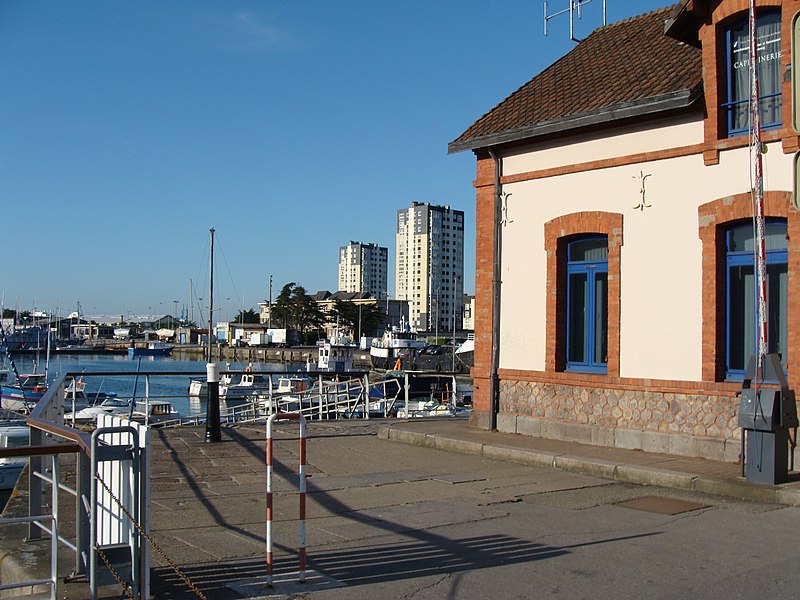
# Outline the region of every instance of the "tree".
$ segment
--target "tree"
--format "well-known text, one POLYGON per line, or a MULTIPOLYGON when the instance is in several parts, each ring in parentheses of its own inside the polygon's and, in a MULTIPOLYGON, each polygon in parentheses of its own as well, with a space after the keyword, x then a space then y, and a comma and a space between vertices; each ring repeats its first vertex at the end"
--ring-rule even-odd
POLYGON ((294 328, 305 334, 320 329, 325 321, 325 316, 314 300, 308 295, 303 287, 291 282, 283 286, 272 308, 272 319, 273 325, 278 324, 285 328, 294 328))
POLYGON ((2 319, 16 319, 18 323, 31 318, 30 311, 23 311, 19 312, 14 309, 10 308, 4 308, 2 311, 2 319))
POLYGON ((303 334, 321 329, 326 320, 325 315, 318 305, 306 292, 302 286, 295 286, 292 295, 292 303, 294 307, 295 327, 303 334))
POLYGON ((281 325, 284 328, 291 327, 294 320, 294 308, 292 302, 293 291, 296 286, 294 282, 289 282, 283 286, 274 303, 271 308, 272 325, 281 325))
POLYGON ((345 326, 351 329, 354 337, 365 334, 370 335, 374 334, 382 319, 382 313, 375 303, 356 303, 351 301, 335 299, 331 314, 331 318, 335 320, 338 318, 339 326, 345 326))
POLYGON ((240 310, 234 318, 234 322, 239 323, 259 323, 260 319, 259 314, 253 309, 251 308, 246 310, 240 310))

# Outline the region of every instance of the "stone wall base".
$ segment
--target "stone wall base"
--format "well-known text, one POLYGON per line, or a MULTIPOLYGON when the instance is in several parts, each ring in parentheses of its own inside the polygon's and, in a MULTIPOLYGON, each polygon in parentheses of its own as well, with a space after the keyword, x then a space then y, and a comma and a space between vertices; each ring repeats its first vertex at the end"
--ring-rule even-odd
MULTIPOLYGON (((556 421, 529 416, 504 413, 498 415, 497 424, 498 431, 523 435, 575 442, 585 444, 691 457, 699 457, 722 462, 739 462, 740 458, 741 445, 739 440, 725 440, 693 437, 688 435, 629 429, 556 421)), ((800 459, 800 453, 795 453, 800 459)))
POLYGON ((469 427, 485 430, 490 430, 490 415, 486 412, 473 410, 469 416, 469 427))

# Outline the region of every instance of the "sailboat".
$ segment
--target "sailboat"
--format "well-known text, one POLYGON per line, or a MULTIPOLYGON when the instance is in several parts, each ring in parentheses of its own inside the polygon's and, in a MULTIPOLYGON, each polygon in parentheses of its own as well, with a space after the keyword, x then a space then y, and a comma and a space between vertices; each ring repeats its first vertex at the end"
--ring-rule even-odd
POLYGON ((0 325, 0 346, 7 362, 11 368, 3 370, 0 380, 0 408, 17 413, 28 413, 47 390, 47 373, 38 373, 20 374, 10 353, 4 329, 0 325))

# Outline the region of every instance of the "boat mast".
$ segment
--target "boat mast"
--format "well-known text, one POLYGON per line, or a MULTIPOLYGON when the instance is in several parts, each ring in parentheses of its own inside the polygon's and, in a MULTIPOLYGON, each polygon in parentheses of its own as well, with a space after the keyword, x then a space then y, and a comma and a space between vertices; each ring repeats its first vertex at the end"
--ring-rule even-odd
POLYGON ((7 361, 11 367, 17 384, 21 384, 21 379, 17 367, 9 349, 6 337, 4 328, 1 321, 0 324, 0 346, 5 355, 7 361))
POLYGON ((753 205, 755 269, 756 273, 757 295, 757 362, 756 385, 757 390, 762 378, 763 359, 767 354, 767 320, 766 307, 767 295, 764 205, 762 151, 760 119, 760 103, 758 71, 756 15, 755 0, 750 0, 749 5, 750 100, 749 108, 750 114, 750 150, 752 173, 751 201, 753 205))
POLYGON ((210 230, 210 266, 209 289, 209 302, 208 325, 208 337, 207 360, 208 364, 212 362, 212 336, 213 308, 214 256, 214 238, 215 230, 212 226, 210 230))
POLYGON ((189 323, 193 322, 193 299, 194 301, 193 294, 193 283, 191 277, 189 280, 189 323))

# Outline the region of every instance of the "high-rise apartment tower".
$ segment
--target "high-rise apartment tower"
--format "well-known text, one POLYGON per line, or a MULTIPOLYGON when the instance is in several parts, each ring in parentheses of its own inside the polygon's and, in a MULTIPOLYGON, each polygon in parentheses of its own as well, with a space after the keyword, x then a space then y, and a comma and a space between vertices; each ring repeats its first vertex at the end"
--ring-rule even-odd
POLYGON ((387 297, 387 273, 388 249, 373 243, 367 244, 350 240, 348 245, 339 248, 338 285, 339 291, 354 292, 366 292, 378 299, 387 297))
POLYGON ((396 250, 396 289, 397 299, 409 301, 410 323, 415 329, 438 333, 441 337, 454 328, 460 329, 463 305, 464 235, 464 212, 449 207, 413 202, 410 208, 397 211, 396 250))

